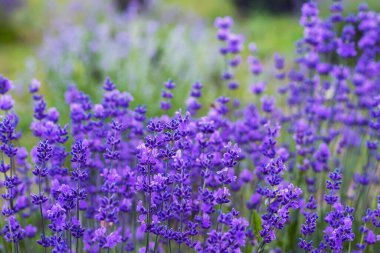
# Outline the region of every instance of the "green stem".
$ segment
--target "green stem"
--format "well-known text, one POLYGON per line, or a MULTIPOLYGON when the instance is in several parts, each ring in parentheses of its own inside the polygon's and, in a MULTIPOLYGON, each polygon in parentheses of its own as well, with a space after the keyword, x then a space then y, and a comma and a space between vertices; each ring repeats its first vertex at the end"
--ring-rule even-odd
POLYGON ((262 241, 259 246, 257 252, 258 253, 263 253, 264 251, 265 244, 264 241, 262 241))
MULTIPOLYGON (((45 234, 44 221, 42 207, 42 203, 39 204, 39 206, 41 219, 42 233, 45 241, 46 236, 45 234)), ((39 174, 38 178, 39 184, 39 196, 41 196, 41 177, 39 174)), ((44 247, 44 252, 47 253, 46 247, 44 247)))
MULTIPOLYGON (((251 243, 248 237, 246 248, 245 251, 245 253, 249 253, 249 249, 252 248, 250 244, 251 243)), ((253 210, 254 209, 250 210, 250 219, 249 228, 251 228, 251 226, 253 223, 253 210)))
POLYGON ((79 238, 76 238, 76 253, 78 253, 79 249, 79 238))
MULTIPOLYGON (((183 219, 183 212, 181 212, 180 219, 180 231, 182 235, 182 231, 183 219)), ((181 247, 181 243, 179 243, 178 246, 178 253, 180 253, 181 247)))
POLYGON ((154 248, 154 253, 156 253, 156 251, 158 247, 158 240, 159 236, 157 234, 156 236, 154 248))
POLYGON ((205 176, 202 189, 202 193, 204 191, 206 184, 206 179, 208 171, 208 166, 205 171, 205 176))
POLYGON ((6 246, 6 242, 4 237, 2 237, 3 245, 4 245, 4 249, 5 253, 8 253, 8 250, 6 246))
POLYGON ((149 229, 150 225, 150 215, 151 209, 150 211, 151 202, 151 198, 150 181, 150 164, 148 167, 148 179, 149 195, 149 199, 147 201, 148 209, 147 220, 148 218, 147 227, 148 232, 147 230, 146 248, 145 253, 148 253, 149 247, 149 239, 150 233, 149 229))
MULTIPOLYGON (((72 249, 71 245, 72 247, 72 236, 70 231, 68 231, 69 235, 69 243, 70 251, 69 252, 71 253, 72 252, 71 248, 72 249)), ((71 216, 70 211, 68 214, 69 222, 71 222, 71 216)))
MULTIPOLYGON (((79 223, 79 196, 80 184, 80 180, 78 177, 77 186, 77 190, 76 207, 76 218, 79 223)), ((80 252, 79 251, 79 238, 76 238, 76 253, 80 252)), ((78 167, 78 174, 80 170, 80 164, 78 167)))

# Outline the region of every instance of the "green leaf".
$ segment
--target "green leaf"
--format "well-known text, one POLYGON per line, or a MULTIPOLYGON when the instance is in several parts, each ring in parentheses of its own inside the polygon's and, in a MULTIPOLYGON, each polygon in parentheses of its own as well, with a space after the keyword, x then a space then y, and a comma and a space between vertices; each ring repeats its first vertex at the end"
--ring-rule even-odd
MULTIPOLYGON (((262 220, 260 216, 256 210, 252 210, 250 225, 252 227, 254 234, 256 237, 258 242, 260 243, 262 240, 262 239, 259 232, 262 230, 262 220)), ((250 243, 248 239, 247 245, 245 251, 245 253, 251 253, 253 252, 253 248, 251 243, 250 243)))
POLYGON ((261 237, 259 232, 262 230, 262 220, 260 216, 256 210, 253 210, 252 216, 253 214, 252 221, 253 231, 259 243, 260 242, 262 241, 262 237, 261 237))

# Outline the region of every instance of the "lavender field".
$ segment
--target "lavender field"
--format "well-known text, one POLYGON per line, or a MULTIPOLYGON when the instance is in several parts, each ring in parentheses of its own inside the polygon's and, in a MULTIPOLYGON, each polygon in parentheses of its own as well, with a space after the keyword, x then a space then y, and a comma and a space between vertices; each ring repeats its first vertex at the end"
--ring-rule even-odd
POLYGON ((359 3, 341 0, 321 1, 278 1, 278 8, 261 6, 261 1, 224 1, 192 4, 188 1, 112 1, 94 0, 72 1, 0 1, 0 13, 5 20, 0 27, 0 55, 7 59, 0 61, 0 190, 1 194, 0 237, 0 253, 116 253, 127 252, 150 253, 297 253, 380 253, 380 2, 359 3), (14 27, 32 18, 29 31, 20 33, 14 27), (18 47, 20 40, 28 42, 18 47))

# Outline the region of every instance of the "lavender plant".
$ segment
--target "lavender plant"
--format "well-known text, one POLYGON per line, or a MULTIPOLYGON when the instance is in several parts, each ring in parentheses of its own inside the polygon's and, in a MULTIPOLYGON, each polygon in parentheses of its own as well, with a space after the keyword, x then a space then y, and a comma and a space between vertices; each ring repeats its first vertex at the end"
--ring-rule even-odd
POLYGON ((300 23, 304 28, 304 36, 296 45, 296 59, 288 61, 278 54, 274 57, 274 73, 278 95, 270 94, 262 74, 265 70, 257 55, 257 48, 253 43, 249 47, 248 69, 253 76, 252 103, 246 104, 235 97, 241 81, 233 74, 242 67, 244 40, 233 32, 233 22, 230 17, 218 18, 215 23, 218 38, 222 43, 220 52, 226 64, 221 71, 221 81, 228 89, 228 96, 218 97, 210 108, 200 102, 203 84, 193 83, 185 111, 174 107, 172 102, 175 83, 170 80, 164 83, 158 107, 161 113, 150 117, 146 115, 148 108, 135 102, 129 93, 120 91, 108 77, 104 82, 101 102, 97 102, 74 86, 68 87, 65 97, 70 110, 70 124, 61 126, 58 110, 47 106, 38 81, 33 80, 29 88, 34 104, 34 118, 30 128, 38 144, 29 152, 21 146, 21 133, 17 131, 18 118, 13 110, 14 102, 10 94, 13 82, 0 76, 0 109, 4 112, 0 126, 3 211, 1 220, 3 247, 6 252, 24 252, 27 243, 40 244, 35 251, 70 252, 283 252, 380 252, 380 209, 378 152, 379 106, 379 14, 361 5, 357 13, 345 15, 341 1, 333 1, 330 17, 319 17, 317 2, 311 1, 303 5, 300 23), (204 114, 198 112, 202 106, 207 110, 204 114))
MULTIPOLYGON (((204 24, 200 19, 165 4, 155 4, 151 1, 146 1, 147 7, 144 12, 138 12, 138 1, 131 1, 127 8, 121 12, 109 1, 69 1, 64 6, 58 1, 48 1, 48 12, 52 17, 51 26, 46 27, 42 44, 38 51, 38 59, 34 60, 36 66, 43 67, 32 67, 27 76, 41 69, 52 92, 64 93, 68 86, 72 84, 85 91, 93 97, 99 98, 100 94, 97 88, 88 88, 97 86, 106 76, 110 76, 120 90, 130 92, 137 99, 145 101, 154 97, 161 89, 155 80, 163 80, 169 77, 183 80, 178 88, 178 100, 186 99, 188 88, 187 84, 197 79, 212 82, 218 74, 219 60, 214 57, 207 57, 208 48, 201 45, 214 44, 216 51, 217 42, 213 38, 213 31, 204 24), (142 93, 139 88, 146 85, 151 88, 142 93), (198 64, 192 64, 189 58, 198 60, 198 64), (204 71, 210 74, 206 77, 201 75, 204 71), (172 56, 175 51, 176 56, 172 56)), ((152 113, 160 112, 152 108, 152 113)))

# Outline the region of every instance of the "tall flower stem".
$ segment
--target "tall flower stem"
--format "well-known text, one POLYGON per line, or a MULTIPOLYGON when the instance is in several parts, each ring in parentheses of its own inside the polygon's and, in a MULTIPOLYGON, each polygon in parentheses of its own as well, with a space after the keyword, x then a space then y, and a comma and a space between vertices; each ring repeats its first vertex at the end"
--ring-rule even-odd
POLYGON ((145 252, 147 253, 149 249, 149 243, 150 229, 151 209, 151 197, 150 180, 150 172, 151 168, 149 164, 148 167, 148 197, 149 195, 147 202, 148 208, 148 212, 147 216, 148 220, 147 225, 147 233, 146 244, 146 248, 145 252))
MULTIPOLYGON (((15 166, 14 157, 11 157, 10 160, 10 164, 11 166, 10 171, 10 175, 12 179, 13 176, 13 171, 15 174, 15 166)), ((13 208, 13 200, 11 197, 10 202, 10 206, 12 210, 13 208)))
MULTIPOLYGON (((77 186, 77 190, 76 207, 76 218, 78 222, 79 220, 79 196, 80 184, 80 180, 78 177, 77 186)), ((76 238, 76 253, 80 252, 79 251, 79 238, 76 238)), ((78 166, 78 173, 80 173, 80 163, 78 166)))
MULTIPOLYGON (((158 247, 158 243, 159 235, 156 235, 155 243, 154 248, 154 253, 156 253, 158 247)), ((168 171, 168 160, 166 160, 165 163, 165 172, 164 176, 167 177, 168 171)), ((165 209, 165 202, 163 202, 161 208, 164 209, 165 209)), ((166 222, 168 226, 168 219, 166 222)))
MULTIPOLYGON (((70 251, 69 252, 71 253, 72 252, 71 248, 72 244, 72 236, 70 232, 71 231, 68 231, 69 235, 69 245, 70 251)), ((71 216, 70 211, 68 215, 69 217, 69 221, 71 221, 71 216)))
MULTIPOLYGON (((46 238, 45 229, 43 213, 42 208, 42 204, 40 201, 39 206, 40 214, 41 218, 41 222, 42 230, 43 240, 47 239, 46 238)), ((41 175, 39 172, 38 179, 38 195, 41 196, 42 190, 41 179, 41 175)), ((44 252, 47 253, 46 247, 44 247, 44 252)), ((41 166, 43 166, 44 169, 45 163, 41 166)))
MULTIPOLYGON (((182 235, 183 223, 183 212, 181 212, 180 219, 180 231, 182 235)), ((181 249, 181 243, 179 243, 178 246, 178 253, 180 253, 181 249)))
POLYGON ((6 245, 6 241, 4 237, 2 237, 2 241, 4 246, 4 249, 5 253, 8 253, 8 250, 6 246, 4 245, 6 245))
MULTIPOLYGON (((180 221, 180 230, 181 236, 182 238, 183 224, 183 210, 181 210, 180 221)), ((182 181, 183 177, 183 168, 181 168, 181 180, 180 187, 182 190, 183 186, 183 179, 182 181)), ((181 245, 181 243, 179 243, 178 246, 178 253, 180 253, 181 245)), ((181 206, 182 204, 182 197, 181 199, 181 206)))
MULTIPOLYGON (((8 224, 11 236, 13 237, 12 232, 13 234, 12 229, 9 219, 8 220, 8 224)), ((15 253, 15 247, 13 243, 11 243, 12 253, 15 253)))
POLYGON ((156 253, 158 246, 158 241, 159 235, 156 235, 154 249, 154 253, 156 253))

